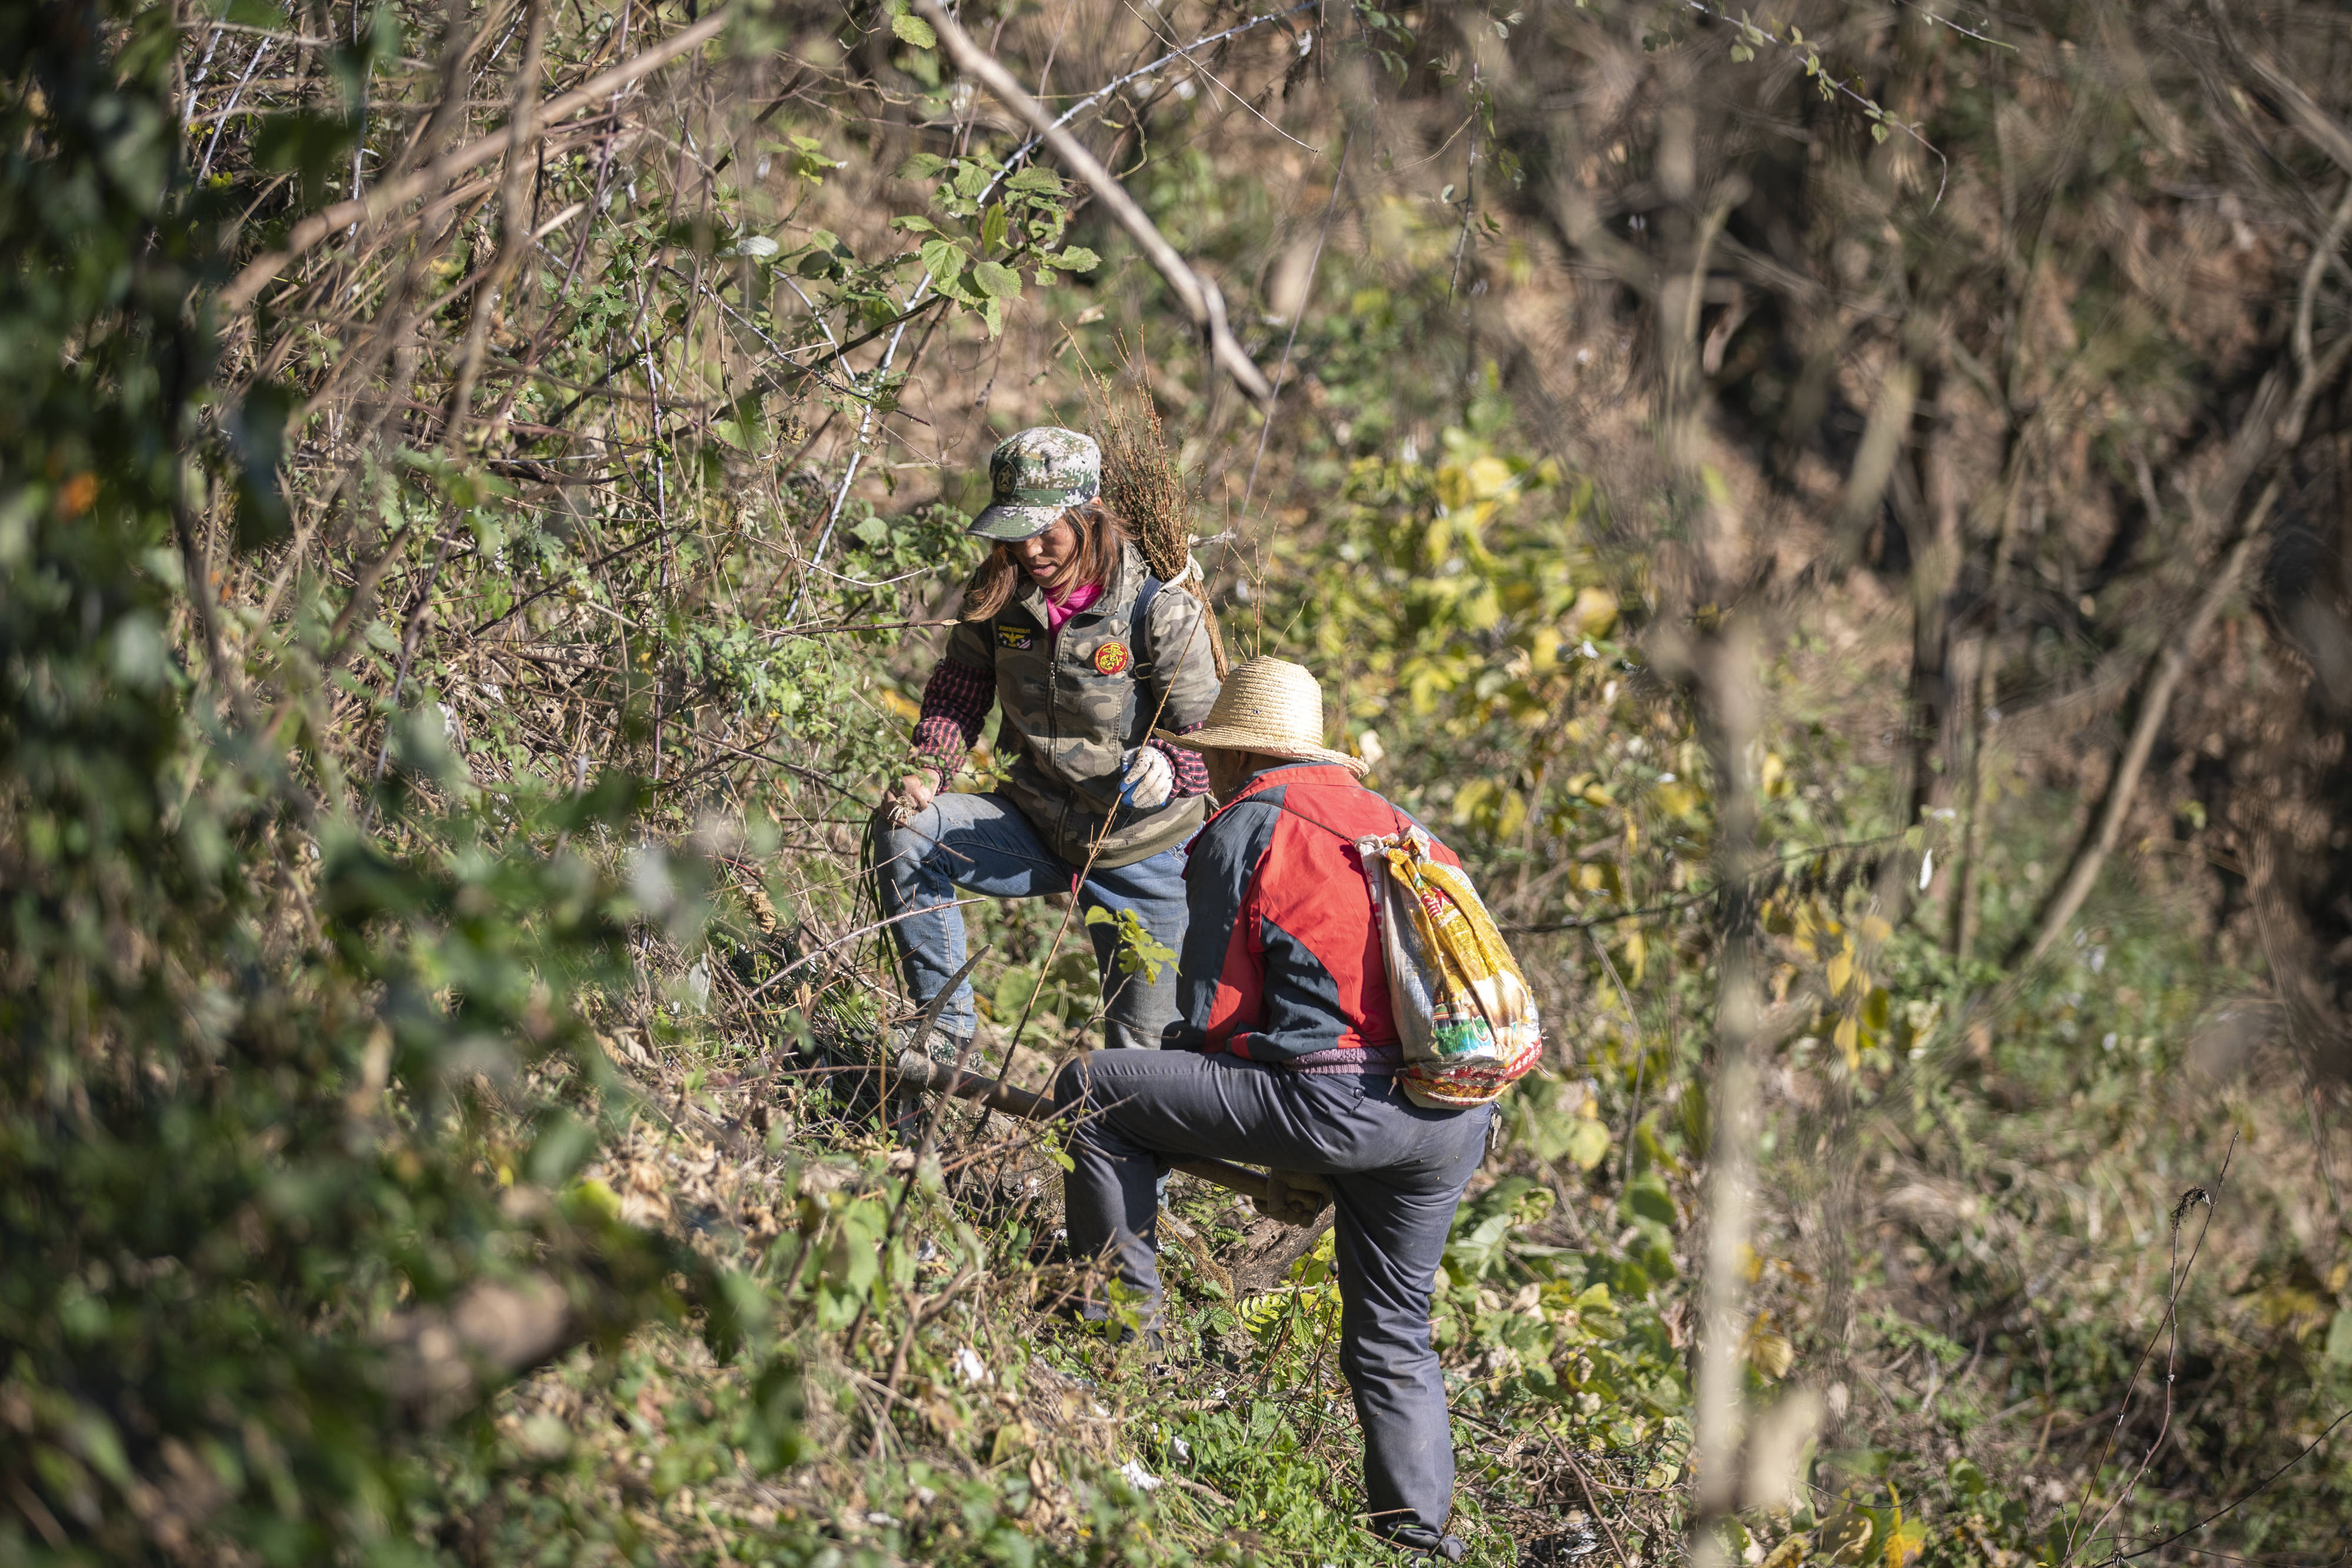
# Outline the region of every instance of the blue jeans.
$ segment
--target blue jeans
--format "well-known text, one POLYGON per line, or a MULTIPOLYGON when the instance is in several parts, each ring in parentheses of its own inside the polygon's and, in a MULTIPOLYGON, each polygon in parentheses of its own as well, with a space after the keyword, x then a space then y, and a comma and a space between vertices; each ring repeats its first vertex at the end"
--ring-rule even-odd
MULTIPOLYGON (((916 1003, 927 1004, 965 963, 965 922, 951 904, 958 889, 995 897, 1025 898, 1076 891, 1084 908, 1132 909, 1153 936, 1171 949, 1181 949, 1187 923, 1183 850, 1177 847, 1123 867, 1095 869, 1080 884, 1077 869, 1047 849, 1016 805, 998 795, 941 794, 901 828, 877 817, 874 831, 879 897, 886 917, 924 910, 892 925, 908 991, 916 1003)), ((1171 958, 1161 966, 1157 981, 1119 972, 1116 925, 1105 924, 1085 927, 1096 953, 1106 1002, 1106 1045, 1156 1048, 1176 1015, 1176 964, 1171 958)), ((971 987, 961 986, 937 1021, 941 1033, 968 1039, 976 1028, 971 987)))

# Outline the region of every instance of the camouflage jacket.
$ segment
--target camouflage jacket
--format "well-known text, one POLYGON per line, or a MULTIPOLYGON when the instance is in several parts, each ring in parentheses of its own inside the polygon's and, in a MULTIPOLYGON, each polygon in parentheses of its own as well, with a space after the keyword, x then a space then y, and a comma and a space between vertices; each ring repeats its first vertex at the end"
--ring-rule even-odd
POLYGON ((1162 591, 1152 601, 1147 643, 1160 668, 1140 667, 1130 613, 1149 571, 1139 550, 1129 543, 1100 597, 1050 636, 1044 593, 1025 580, 1019 594, 989 621, 961 622, 950 636, 944 656, 951 663, 994 672, 1002 749, 1012 764, 1004 789, 1055 853, 1073 865, 1083 865, 1108 818, 1111 823, 1093 862, 1105 869, 1132 863, 1181 843, 1205 820, 1202 796, 1178 796, 1150 812, 1118 804, 1124 755, 1147 741, 1154 728, 1181 731, 1204 721, 1219 688, 1201 601, 1182 589, 1162 591))

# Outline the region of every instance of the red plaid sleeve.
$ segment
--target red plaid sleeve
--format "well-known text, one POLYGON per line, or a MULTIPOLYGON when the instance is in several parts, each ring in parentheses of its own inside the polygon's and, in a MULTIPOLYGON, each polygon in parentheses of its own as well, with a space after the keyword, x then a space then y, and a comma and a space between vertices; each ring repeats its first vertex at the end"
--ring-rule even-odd
MULTIPOLYGON (((1169 758, 1172 767, 1174 781, 1172 795, 1178 797, 1202 795, 1209 792, 1209 780, 1204 759, 1199 752, 1155 739, 1150 743, 1169 758)), ((1185 727, 1175 733, 1188 734, 1206 727, 1204 721, 1185 727)))
POLYGON ((943 659, 926 684, 912 747, 914 760, 937 769, 944 779, 956 773, 979 738, 981 728, 994 703, 994 673, 943 659))

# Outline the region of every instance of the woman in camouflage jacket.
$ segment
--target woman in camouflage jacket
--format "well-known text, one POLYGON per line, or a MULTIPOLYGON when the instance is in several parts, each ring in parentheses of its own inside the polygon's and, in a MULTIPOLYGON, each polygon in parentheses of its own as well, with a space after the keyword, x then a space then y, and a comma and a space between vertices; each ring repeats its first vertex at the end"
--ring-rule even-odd
MULTIPOLYGON (((1074 893, 1088 909, 1131 910, 1160 945, 1181 949, 1186 923, 1182 846, 1204 821, 1208 779, 1196 754, 1150 738, 1155 728, 1182 733, 1203 723, 1219 690, 1203 607, 1191 593, 1160 591, 1122 521, 1099 500, 1100 458, 1095 442, 1077 432, 1041 426, 1008 437, 991 456, 992 500, 969 531, 996 545, 967 587, 961 620, 925 689, 910 769, 890 791, 877 826, 877 878, 912 1000, 928 1004, 964 965, 966 940, 954 890, 1009 898, 1074 893), (1002 710, 998 743, 1011 775, 992 794, 941 794, 977 739, 992 706, 1002 710)), ((1155 1046, 1175 1016, 1175 963, 1125 973, 1116 921, 1088 925, 1101 974, 1108 1046, 1155 1046)), ((930 1042, 935 1055, 956 1056, 976 1027, 969 982, 943 1008, 930 1042)))

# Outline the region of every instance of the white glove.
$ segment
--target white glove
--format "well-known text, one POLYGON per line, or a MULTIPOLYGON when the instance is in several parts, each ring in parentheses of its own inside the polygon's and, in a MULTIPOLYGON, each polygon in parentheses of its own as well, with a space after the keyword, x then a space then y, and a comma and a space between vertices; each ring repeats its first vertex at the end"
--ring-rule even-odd
POLYGON ((1123 774, 1121 799, 1138 809, 1148 810, 1162 806, 1171 797, 1174 782, 1172 767, 1166 756, 1155 747, 1147 745, 1139 748, 1123 774))

